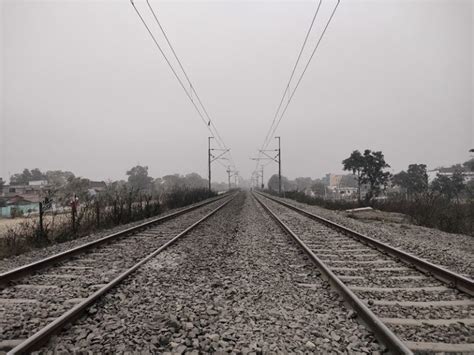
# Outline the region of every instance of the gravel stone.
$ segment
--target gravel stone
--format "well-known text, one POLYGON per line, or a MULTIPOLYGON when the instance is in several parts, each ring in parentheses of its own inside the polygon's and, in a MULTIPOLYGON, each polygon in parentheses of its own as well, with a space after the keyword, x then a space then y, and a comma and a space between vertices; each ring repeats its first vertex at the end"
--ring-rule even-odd
MULTIPOLYGON (((113 242, 92 249, 30 275, 10 283, 8 287, 0 289, 0 341, 23 339, 27 338, 75 306, 75 304, 90 296, 95 291, 159 247, 190 225, 194 223, 223 202, 217 201, 176 218, 113 242), (29 302, 14 302, 24 299, 29 302), (12 300, 7 303, 1 300, 12 300)), ((93 335, 90 327, 80 332, 78 340, 86 343, 101 342, 93 335)), ((95 304, 87 310, 88 317, 94 317, 99 311, 95 304)), ((139 302, 141 294, 137 293, 132 297, 133 301, 139 302)), ((116 298, 121 299, 128 297, 122 293, 117 293, 116 298)), ((180 328, 180 323, 175 320, 174 328, 180 328)), ((106 325, 109 329, 112 327, 108 321, 106 325)))
MULTIPOLYGON (((367 246, 323 224, 313 220, 273 201, 264 198, 264 201, 279 218, 294 231, 313 252, 361 299, 367 303, 377 316, 385 318, 396 318, 422 320, 474 319, 474 306, 466 305, 454 307, 444 306, 432 306, 424 308, 395 305, 386 306, 376 305, 374 301, 408 301, 412 302, 453 301, 474 300, 471 296, 440 282, 429 274, 424 274, 395 258, 390 257, 367 246), (389 272, 384 271, 380 272, 380 268, 394 268, 389 272), (357 252, 344 252, 348 248, 357 250, 357 252)), ((388 327, 392 329, 402 340, 449 343, 474 343, 474 338, 468 340, 464 332, 474 334, 474 326, 469 324, 429 326, 425 323, 421 325, 395 325, 388 323, 388 327)), ((351 318, 356 317, 355 313, 351 311, 347 317, 351 318)), ((352 339, 350 344, 357 344, 356 339, 352 339)), ((363 347, 359 348, 364 351, 363 347)))
POLYGON ((239 194, 234 201, 179 241, 142 267, 137 272, 100 301, 97 313, 80 319, 48 344, 41 351, 60 351, 67 344, 76 351, 113 352, 121 351, 171 353, 198 352, 257 354, 272 352, 279 353, 306 353, 317 349, 323 352, 346 352, 348 347, 363 354, 363 349, 379 352, 381 348, 370 332, 356 320, 347 317, 348 310, 338 295, 330 288, 303 253, 279 228, 248 194, 239 194), (99 343, 80 342, 76 337, 85 329, 90 329, 93 324, 102 336, 99 343), (172 341, 167 344, 152 342, 151 336, 168 335, 172 341), (106 332, 103 326, 111 321, 121 325, 120 331, 106 332), (169 322, 174 319, 180 323, 180 327, 170 327, 169 322))
POLYGON ((179 208, 169 210, 159 215, 133 222, 121 225, 85 236, 65 242, 56 244, 40 249, 36 249, 20 255, 8 258, 0 259, 0 273, 40 260, 53 255, 104 237, 110 234, 124 230, 148 221, 171 214, 172 213, 188 208, 196 204, 191 204, 191 205, 179 208))
POLYGON ((291 199, 283 198, 282 200, 288 203, 325 218, 373 238, 389 244, 395 247, 473 279, 474 277, 474 237, 467 235, 448 233, 439 230, 406 223, 398 223, 369 220, 358 220, 349 217, 348 213, 344 211, 337 211, 325 209, 320 207, 297 202, 291 199))

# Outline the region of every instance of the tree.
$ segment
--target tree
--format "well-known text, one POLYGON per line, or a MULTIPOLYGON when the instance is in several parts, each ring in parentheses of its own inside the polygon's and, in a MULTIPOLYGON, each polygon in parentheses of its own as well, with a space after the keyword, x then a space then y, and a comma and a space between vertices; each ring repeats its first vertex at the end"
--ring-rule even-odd
MULTIPOLYGON (((278 175, 274 174, 270 177, 270 178, 267 183, 268 189, 272 191, 278 191, 279 189, 279 179, 278 175)), ((282 179, 283 181, 283 176, 282 179)))
POLYGON ((5 183, 5 180, 4 182, 3 178, 0 177, 0 190, 1 190, 5 183))
POLYGON ((463 163, 463 166, 469 171, 474 171, 474 158, 471 159, 463 163))
POLYGON ((393 176, 392 181, 395 184, 403 188, 407 191, 407 194, 411 196, 415 194, 419 194, 425 192, 428 188, 428 176, 426 166, 425 164, 410 164, 408 168, 407 172, 403 171, 393 176))
POLYGON ((29 169, 24 169, 22 173, 18 173, 13 175, 10 179, 10 184, 13 185, 26 185, 31 181, 38 180, 42 180, 46 179, 46 175, 39 170, 38 168, 35 168, 30 171, 29 169))
POLYGON ((342 161, 343 166, 343 170, 347 171, 351 171, 356 177, 357 181, 358 200, 360 203, 361 197, 361 186, 364 174, 365 160, 361 153, 357 149, 351 153, 350 157, 342 161))
POLYGON ((449 200, 453 199, 455 197, 458 199, 461 192, 465 189, 464 179, 462 172, 463 171, 457 170, 450 176, 446 175, 442 175, 438 173, 436 178, 433 181, 431 185, 432 190, 444 196, 449 200))
POLYGON ((148 166, 143 166, 137 165, 125 173, 128 175, 128 182, 132 188, 134 188, 137 190, 148 190, 151 188, 151 184, 154 179, 148 176, 148 166))
POLYGON ((154 192, 155 193, 159 195, 164 192, 163 179, 159 177, 155 179, 152 184, 152 189, 154 192))
POLYGON ((46 178, 48 182, 48 184, 58 187, 64 186, 68 181, 73 180, 75 176, 72 172, 68 171, 55 170, 51 170, 46 172, 46 178))
POLYGON ((408 190, 409 183, 409 179, 408 174, 406 171, 403 170, 398 173, 393 175, 392 178, 392 183, 397 186, 399 186, 406 191, 408 190))
POLYGON ((470 200, 474 201, 474 180, 469 180, 471 181, 467 181, 465 185, 465 189, 467 194, 468 199, 472 199, 470 200))
POLYGON ((346 174, 348 175, 344 175, 341 177, 340 184, 338 184, 342 187, 358 187, 358 180, 356 176, 352 174, 346 174))
POLYGON ((313 183, 312 179, 309 177, 299 177, 295 179, 295 182, 297 191, 301 191, 303 192, 308 189, 310 189, 313 183))
POLYGON ((365 149, 363 156, 364 166, 362 172, 362 177, 361 179, 362 183, 369 185, 369 190, 366 196, 366 200, 369 201, 374 197, 378 196, 382 188, 386 186, 390 176, 390 172, 386 172, 383 170, 391 166, 385 162, 383 153, 381 151, 373 152, 369 149, 365 149))
POLYGON ((202 178, 199 174, 193 172, 193 173, 186 174, 183 179, 184 180, 184 184, 186 187, 194 189, 199 188, 205 188, 209 185, 207 180, 202 178))
POLYGON ((67 204, 75 195, 79 199, 80 203, 84 203, 90 199, 89 188, 90 184, 90 180, 85 178, 77 177, 69 179, 67 184, 60 190, 62 194, 62 203, 67 204))
POLYGON ((44 180, 46 179, 46 175, 39 170, 38 168, 35 168, 31 170, 31 181, 40 180, 44 180))
POLYGON ((312 185, 311 189, 314 193, 315 195, 319 197, 323 197, 325 196, 325 192, 326 186, 321 182, 316 182, 312 185))
MULTIPOLYGON (((279 179, 277 174, 273 174, 268 181, 267 185, 269 190, 274 191, 278 191, 279 189, 279 179)), ((282 191, 290 191, 296 188, 296 184, 287 178, 283 176, 281 176, 282 187, 282 191)))
POLYGON ((29 181, 33 180, 32 179, 32 175, 30 171, 30 170, 25 168, 22 173, 18 173, 11 176, 10 180, 10 184, 13 185, 27 185, 29 181))
POLYGON ((178 174, 174 174, 172 175, 166 175, 162 177, 162 185, 165 192, 173 191, 174 190, 184 188, 184 182, 180 175, 178 174))

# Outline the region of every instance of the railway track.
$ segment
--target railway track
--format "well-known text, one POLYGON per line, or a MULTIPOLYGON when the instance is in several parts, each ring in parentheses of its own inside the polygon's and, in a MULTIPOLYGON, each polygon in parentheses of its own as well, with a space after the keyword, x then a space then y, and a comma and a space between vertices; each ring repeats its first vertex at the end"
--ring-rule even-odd
POLYGON ((0 353, 8 351, 12 354, 28 353, 36 349, 64 326, 70 323, 85 312, 95 313, 94 303, 143 264, 179 239, 230 202, 236 195, 231 195, 203 202, 164 217, 159 218, 73 249, 10 271, 0 275, 0 353))
MULTIPOLYGON (((443 353, 474 354, 474 282, 469 279, 353 231, 272 197, 258 193, 253 196, 282 228, 286 232, 297 242, 329 281, 339 292, 362 320, 369 326, 376 336, 390 351, 401 354, 424 353, 443 353)), ((309 284, 300 286, 313 287, 309 284)))
POLYGON ((286 354, 316 352, 322 354, 328 353, 381 354, 381 347, 369 330, 349 315, 349 311, 337 294, 320 276, 319 272, 295 243, 289 244, 287 236, 248 193, 240 193, 230 204, 178 243, 159 254, 101 300, 94 315, 83 317, 39 349, 40 353, 133 353, 206 354, 210 353, 259 354, 275 353, 286 354), (313 283, 319 286, 317 291, 297 285, 301 283, 313 283))

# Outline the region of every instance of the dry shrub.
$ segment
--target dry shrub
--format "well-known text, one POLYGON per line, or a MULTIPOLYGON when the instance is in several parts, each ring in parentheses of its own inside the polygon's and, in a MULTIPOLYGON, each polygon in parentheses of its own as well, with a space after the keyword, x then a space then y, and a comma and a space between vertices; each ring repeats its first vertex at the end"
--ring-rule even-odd
POLYGON ((460 200, 449 199, 442 195, 430 192, 418 195, 410 199, 403 198, 402 196, 394 196, 384 200, 377 200, 367 203, 364 201, 360 204, 356 201, 334 200, 326 200, 308 196, 301 192, 295 191, 285 192, 285 197, 304 203, 311 205, 317 205, 324 208, 334 210, 343 210, 355 208, 363 206, 369 206, 383 211, 401 213, 410 216, 415 224, 432 228, 436 228, 449 233, 458 233, 474 236, 474 198, 467 198, 460 200))
POLYGON ((42 232, 40 228, 38 219, 31 219, 9 228, 0 238, 0 259, 16 255, 52 244, 59 243, 78 238, 99 230, 113 227, 118 225, 132 222, 155 216, 167 210, 186 206, 217 195, 216 193, 201 189, 177 189, 161 197, 141 194, 130 189, 126 189, 85 201, 77 213, 73 227, 71 212, 63 213, 56 213, 45 215, 42 232))

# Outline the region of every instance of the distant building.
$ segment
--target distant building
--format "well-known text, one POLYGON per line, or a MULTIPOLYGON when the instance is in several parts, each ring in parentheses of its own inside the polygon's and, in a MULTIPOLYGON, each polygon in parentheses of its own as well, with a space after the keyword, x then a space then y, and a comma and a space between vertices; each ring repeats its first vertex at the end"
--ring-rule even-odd
POLYGON ((9 197, 15 195, 22 195, 26 194, 31 195, 35 194, 40 195, 42 191, 47 190, 50 186, 48 185, 46 180, 38 180, 36 181, 31 181, 26 185, 3 185, 3 186, 0 192, 0 196, 9 197))
MULTIPOLYGON (((456 170, 457 169, 450 167, 452 168, 440 168, 428 171, 427 172, 428 176, 428 180, 430 183, 439 175, 444 176, 451 177, 456 170)), ((464 178, 464 183, 467 183, 471 181, 474 181, 474 172, 463 169, 462 174, 464 178)))
POLYGON ((29 181, 28 184, 30 186, 44 186, 48 185, 48 181, 46 180, 32 180, 34 181, 29 181))
POLYGON ((32 194, 36 191, 39 190, 38 187, 27 185, 4 185, 2 189, 2 196, 8 197, 16 195, 27 194, 32 194))
MULTIPOLYGON (((331 199, 357 199, 357 179, 355 175, 351 174, 335 174, 329 173, 321 180, 326 186, 324 198, 331 199)), ((361 190, 364 192, 364 189, 361 190)))
POLYGON ((348 187, 332 186, 328 186, 326 189, 326 197, 332 199, 347 199, 352 200, 357 198, 357 193, 358 189, 354 187, 348 187))
POLYGON ((335 187, 340 186, 341 182, 343 178, 343 175, 331 174, 331 173, 326 175, 329 188, 330 187, 335 187))
POLYGON ((90 196, 94 196, 103 191, 106 189, 107 185, 104 181, 90 181, 89 184, 88 192, 90 196))
POLYGON ((96 192, 100 192, 105 190, 107 188, 107 184, 103 181, 90 181, 89 184, 89 188, 95 190, 96 192))
POLYGON ((31 213, 37 213, 39 210, 39 203, 41 199, 38 195, 35 194, 31 195, 13 195, 7 198, 6 199, 6 207, 0 207, 0 217, 4 217, 9 218, 17 216, 27 215, 31 213))
POLYGON ((34 213, 39 211, 39 202, 43 199, 44 193, 49 187, 46 180, 38 180, 34 181, 30 181, 27 185, 4 185, 0 191, 0 199, 1 197, 3 207, 0 208, 0 217, 6 217, 8 218, 23 215, 27 215, 30 213, 34 213))

